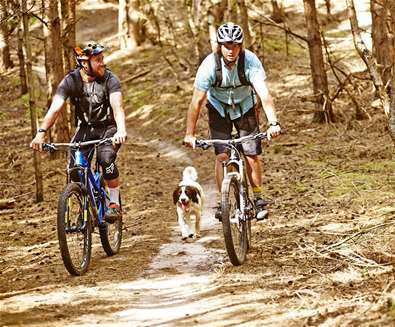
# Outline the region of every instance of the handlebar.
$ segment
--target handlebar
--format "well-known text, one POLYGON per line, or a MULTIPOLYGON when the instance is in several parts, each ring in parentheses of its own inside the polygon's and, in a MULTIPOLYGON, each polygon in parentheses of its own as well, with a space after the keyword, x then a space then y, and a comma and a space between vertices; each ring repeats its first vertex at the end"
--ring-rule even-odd
POLYGON ((51 152, 57 151, 59 147, 63 147, 78 148, 95 144, 99 145, 101 144, 108 143, 112 143, 112 138, 104 138, 106 139, 101 139, 88 141, 82 142, 62 143, 44 143, 42 144, 42 148, 44 151, 51 152))
POLYGON ((235 146, 244 142, 252 140, 260 140, 267 139, 267 133, 265 132, 259 132, 261 133, 247 135, 242 137, 231 139, 226 140, 218 139, 196 140, 195 143, 195 147, 199 147, 205 150, 212 146, 216 144, 231 145, 235 146))

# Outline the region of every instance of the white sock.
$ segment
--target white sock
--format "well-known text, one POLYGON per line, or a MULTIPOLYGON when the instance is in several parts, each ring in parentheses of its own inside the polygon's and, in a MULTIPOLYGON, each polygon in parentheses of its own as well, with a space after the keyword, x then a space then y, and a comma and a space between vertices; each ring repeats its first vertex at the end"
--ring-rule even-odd
POLYGON ((120 188, 118 187, 114 188, 108 188, 109 192, 109 196, 110 200, 109 201, 110 203, 114 203, 118 205, 119 205, 119 198, 120 188))

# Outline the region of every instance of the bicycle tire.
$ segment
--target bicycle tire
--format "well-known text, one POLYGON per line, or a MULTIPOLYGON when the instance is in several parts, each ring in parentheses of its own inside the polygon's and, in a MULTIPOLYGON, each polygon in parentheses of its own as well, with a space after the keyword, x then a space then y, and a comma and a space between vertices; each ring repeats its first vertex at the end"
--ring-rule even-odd
POLYGON ((121 196, 119 196, 120 211, 121 213, 119 218, 114 222, 110 223, 105 221, 101 224, 99 224, 99 231, 101 243, 104 250, 107 255, 110 256, 117 254, 120 250, 121 245, 122 241, 122 227, 123 223, 122 216, 122 205, 121 196))
POLYGON ((64 188, 58 200, 57 227, 57 232, 61 256, 65 267, 71 275, 79 276, 84 274, 87 270, 89 266, 91 258, 92 238, 92 233, 91 218, 88 210, 84 213, 84 201, 88 201, 86 192, 80 183, 69 183, 64 188), (76 240, 78 244, 76 250, 81 247, 81 255, 74 256, 72 240, 76 240), (76 203, 71 201, 74 196, 76 203), (70 230, 73 228, 77 229, 74 231, 70 230))
POLYGON ((243 264, 246 258, 248 238, 247 233, 247 222, 243 220, 234 221, 236 220, 237 209, 240 211, 240 200, 239 195, 240 185, 237 177, 233 175, 234 176, 226 176, 223 181, 221 189, 222 197, 221 201, 222 213, 222 222, 225 245, 231 263, 236 266, 243 264))

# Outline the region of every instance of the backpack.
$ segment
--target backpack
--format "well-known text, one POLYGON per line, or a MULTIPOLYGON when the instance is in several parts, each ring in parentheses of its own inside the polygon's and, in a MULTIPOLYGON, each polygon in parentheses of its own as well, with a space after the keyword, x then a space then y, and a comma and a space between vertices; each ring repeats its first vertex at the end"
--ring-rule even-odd
MULTIPOLYGON (((73 82, 71 95, 70 100, 75 109, 75 126, 79 125, 77 120, 84 121, 84 117, 82 112, 80 108, 80 102, 83 95, 83 84, 80 73, 80 68, 78 67, 68 73, 72 78, 73 82)), ((105 84, 104 91, 105 98, 104 103, 108 110, 107 114, 107 118, 109 121, 113 120, 108 109, 111 108, 109 98, 107 87, 107 82, 110 75, 108 72, 110 71, 107 67, 103 83, 105 84)))
MULTIPOLYGON (((251 86, 252 88, 252 84, 247 80, 245 72, 245 51, 241 50, 239 54, 238 69, 238 77, 240 81, 241 85, 239 86, 251 86)), ((215 77, 216 75, 215 81, 213 84, 214 87, 229 88, 233 88, 232 86, 228 87, 221 87, 222 79, 222 70, 221 57, 218 53, 214 53, 215 59, 215 77)))

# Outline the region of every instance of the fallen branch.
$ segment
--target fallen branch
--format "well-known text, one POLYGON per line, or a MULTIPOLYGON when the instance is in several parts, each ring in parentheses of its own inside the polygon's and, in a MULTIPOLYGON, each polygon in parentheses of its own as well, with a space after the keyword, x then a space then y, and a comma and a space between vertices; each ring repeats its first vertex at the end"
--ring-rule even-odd
POLYGON ((140 72, 128 78, 125 78, 127 79, 121 81, 121 83, 126 83, 134 80, 138 78, 146 75, 152 71, 150 70, 146 70, 141 72, 140 72))
POLYGON ((393 222, 379 224, 369 228, 353 234, 350 236, 340 241, 325 248, 320 251, 322 253, 326 252, 340 246, 341 245, 352 239, 371 231, 378 228, 390 225, 394 225, 395 223, 395 221, 391 221, 393 222))
POLYGON ((14 207, 15 205, 15 200, 14 198, 10 198, 8 199, 0 199, 0 210, 3 209, 10 209, 14 207))

